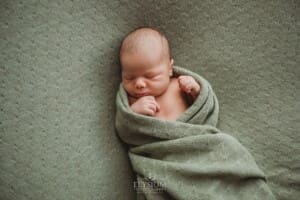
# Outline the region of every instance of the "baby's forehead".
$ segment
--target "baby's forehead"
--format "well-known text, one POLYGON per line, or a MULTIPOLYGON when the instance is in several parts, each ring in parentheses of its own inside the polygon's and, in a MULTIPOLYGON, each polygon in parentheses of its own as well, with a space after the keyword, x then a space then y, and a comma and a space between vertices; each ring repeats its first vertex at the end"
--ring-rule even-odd
POLYGON ((151 49, 156 50, 161 49, 162 52, 168 54, 168 44, 164 36, 155 30, 148 28, 143 28, 135 31, 131 33, 123 40, 120 52, 120 57, 123 53, 132 52, 138 52, 147 49, 151 49))
POLYGON ((163 47, 162 40, 161 36, 157 34, 153 33, 143 33, 145 34, 141 34, 135 35, 134 33, 131 37, 124 41, 124 51, 138 51, 144 48, 158 47, 162 48, 163 47))

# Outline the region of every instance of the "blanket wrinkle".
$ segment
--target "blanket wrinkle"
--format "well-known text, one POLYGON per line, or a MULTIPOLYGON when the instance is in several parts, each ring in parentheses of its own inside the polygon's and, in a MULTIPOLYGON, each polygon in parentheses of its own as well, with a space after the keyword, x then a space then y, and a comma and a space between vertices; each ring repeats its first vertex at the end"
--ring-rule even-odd
POLYGON ((275 199, 268 186, 265 175, 257 165, 254 159, 247 149, 236 139, 229 134, 223 132, 217 128, 219 113, 219 107, 217 98, 209 82, 199 75, 195 73, 177 66, 174 66, 174 73, 178 75, 191 75, 201 86, 201 92, 190 107, 183 113, 179 117, 176 121, 169 121, 138 114, 131 111, 128 100, 128 96, 122 85, 120 85, 116 101, 117 110, 115 122, 117 133, 122 141, 129 145, 128 155, 134 172, 136 173, 136 180, 134 188, 138 195, 138 199, 157 200, 157 199, 200 200, 204 199, 221 200, 271 200, 275 199))

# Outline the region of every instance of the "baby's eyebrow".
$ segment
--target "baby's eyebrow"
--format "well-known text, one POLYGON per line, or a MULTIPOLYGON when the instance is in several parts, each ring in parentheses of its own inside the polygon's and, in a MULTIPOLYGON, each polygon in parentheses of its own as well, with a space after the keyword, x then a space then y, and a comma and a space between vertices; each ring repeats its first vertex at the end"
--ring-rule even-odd
POLYGON ((132 73, 122 73, 122 76, 127 76, 125 77, 134 76, 134 74, 132 73))
POLYGON ((157 74, 161 72, 163 70, 159 69, 151 69, 153 70, 149 71, 150 73, 157 74))
POLYGON ((153 75, 159 73, 157 71, 153 71, 153 70, 145 73, 148 75, 153 75))
POLYGON ((125 69, 127 70, 122 70, 122 74, 124 73, 128 74, 133 73, 135 72, 133 70, 125 69))

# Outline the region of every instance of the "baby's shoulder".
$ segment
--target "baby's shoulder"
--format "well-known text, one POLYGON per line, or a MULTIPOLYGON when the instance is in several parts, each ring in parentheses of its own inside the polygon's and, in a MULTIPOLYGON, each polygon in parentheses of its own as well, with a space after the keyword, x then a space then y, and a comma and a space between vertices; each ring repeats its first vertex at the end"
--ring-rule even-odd
POLYGON ((179 81, 177 77, 172 77, 171 80, 169 88, 170 88, 169 91, 169 96, 172 98, 177 98, 181 100, 179 101, 184 101, 187 105, 191 105, 193 102, 193 100, 180 88, 179 81))
POLYGON ((172 77, 170 81, 169 89, 173 92, 180 92, 181 91, 179 85, 178 78, 176 77, 172 77))
POLYGON ((180 92, 180 90, 178 80, 177 78, 173 78, 173 76, 170 80, 170 82, 167 89, 162 95, 158 97, 158 100, 162 100, 163 101, 168 100, 166 101, 175 100, 173 99, 177 97, 180 92))
POLYGON ((178 79, 176 78, 171 78, 168 89, 167 90, 163 95, 158 98, 157 97, 157 101, 160 106, 160 112, 158 112, 156 116, 160 118, 166 119, 173 120, 177 119, 187 108, 188 106, 187 102, 185 100, 184 95, 179 86, 178 79))
POLYGON ((176 86, 176 83, 178 87, 179 86, 178 83, 178 78, 176 77, 172 77, 170 80, 170 85, 174 87, 176 86))
POLYGON ((173 99, 174 98, 178 97, 179 94, 181 97, 181 92, 182 92, 179 86, 178 78, 176 77, 172 77, 170 81, 169 86, 165 94, 165 96, 166 96, 173 99))

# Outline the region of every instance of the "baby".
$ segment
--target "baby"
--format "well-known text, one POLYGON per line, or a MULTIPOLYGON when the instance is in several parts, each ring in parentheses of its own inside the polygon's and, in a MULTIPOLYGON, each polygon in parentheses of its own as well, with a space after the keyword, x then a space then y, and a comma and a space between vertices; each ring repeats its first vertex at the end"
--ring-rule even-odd
POLYGON ((195 81, 193 77, 184 75, 177 77, 173 74, 173 64, 174 60, 171 56, 169 44, 167 38, 158 30, 152 28, 142 27, 144 28, 139 28, 128 34, 122 42, 120 50, 120 61, 122 68, 122 84, 128 95, 130 107, 132 111, 141 114, 155 117, 167 120, 176 120, 188 107, 196 98, 200 92, 200 85, 195 81))

